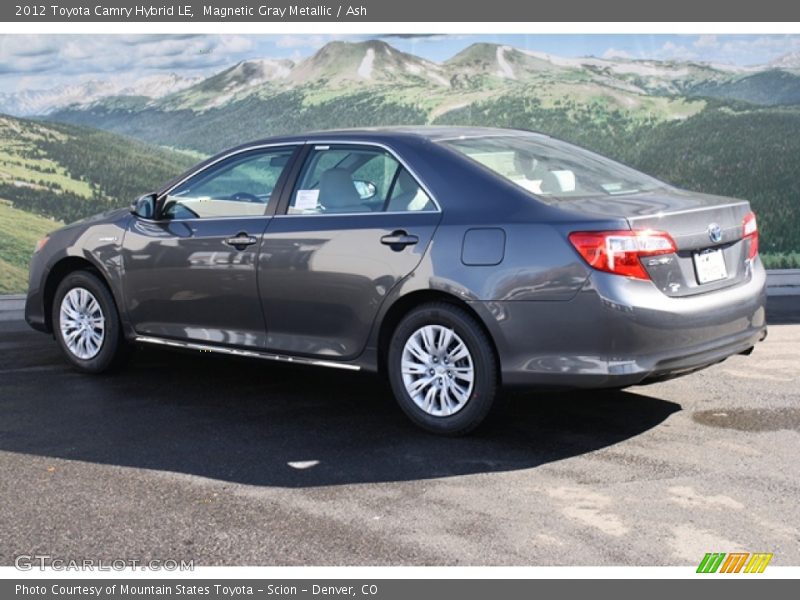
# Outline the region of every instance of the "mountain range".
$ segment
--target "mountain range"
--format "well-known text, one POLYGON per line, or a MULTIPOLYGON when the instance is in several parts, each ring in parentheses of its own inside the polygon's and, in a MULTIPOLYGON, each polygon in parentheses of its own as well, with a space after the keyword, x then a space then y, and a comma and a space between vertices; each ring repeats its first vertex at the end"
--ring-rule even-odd
POLYGON ((27 90, 9 93, 0 93, 0 112, 20 116, 43 116, 60 109, 71 106, 76 107, 87 106, 106 98, 117 96, 134 96, 156 99, 201 82, 199 77, 183 77, 174 73, 150 75, 134 82, 118 83, 102 80, 92 80, 80 83, 58 86, 42 90, 27 90))
POLYGON ((205 79, 183 77, 174 73, 152 75, 133 83, 121 84, 98 80, 40 90, 0 94, 0 112, 22 116, 41 116, 68 109, 129 106, 162 110, 208 110, 256 96, 310 86, 323 86, 328 90, 391 86, 429 89, 437 95, 458 94, 534 83, 576 83, 598 87, 600 92, 640 95, 681 95, 691 97, 716 97, 765 104, 796 103, 800 97, 800 52, 789 53, 763 65, 746 67, 686 61, 666 61, 620 58, 564 57, 501 45, 482 43, 473 44, 440 64, 401 51, 382 41, 372 40, 364 42, 331 42, 303 60, 262 58, 243 61, 205 79))

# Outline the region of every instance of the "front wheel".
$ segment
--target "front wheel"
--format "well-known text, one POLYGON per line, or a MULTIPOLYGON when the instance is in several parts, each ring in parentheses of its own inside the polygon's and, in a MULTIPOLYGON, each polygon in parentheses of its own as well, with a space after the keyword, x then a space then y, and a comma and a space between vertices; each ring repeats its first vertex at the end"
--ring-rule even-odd
POLYGON ((106 371, 120 364, 127 356, 129 348, 122 333, 120 321, 112 295, 104 283, 93 274, 87 271, 76 271, 66 276, 58 286, 53 302, 52 323, 55 337, 68 361, 78 370, 91 373, 98 373, 106 371))
POLYGON ((413 310, 398 324, 390 344, 387 359, 388 376, 395 396, 401 408, 412 421, 428 431, 451 436, 467 434, 481 424, 491 410, 498 388, 496 358, 491 341, 475 319, 463 309, 447 303, 439 302, 422 305, 413 310))

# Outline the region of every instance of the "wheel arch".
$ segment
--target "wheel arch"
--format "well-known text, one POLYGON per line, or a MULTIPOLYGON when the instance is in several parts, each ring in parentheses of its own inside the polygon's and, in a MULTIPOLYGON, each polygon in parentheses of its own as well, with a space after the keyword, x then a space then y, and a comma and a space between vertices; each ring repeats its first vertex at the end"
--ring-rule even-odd
POLYGON ((52 312, 56 291, 61 281, 71 273, 78 271, 88 271, 97 277, 106 287, 109 291, 118 311, 119 307, 114 293, 105 274, 96 265, 86 258, 75 256, 67 256, 57 261, 51 268, 46 277, 43 294, 43 305, 45 322, 48 333, 53 331, 52 312))
POLYGON ((495 358, 499 378, 501 372, 499 360, 499 354, 496 342, 491 332, 477 311, 465 301, 449 293, 437 290, 416 290, 399 297, 387 310, 381 321, 378 334, 377 347, 377 358, 378 374, 386 375, 386 366, 389 344, 393 333, 404 316, 419 306, 434 302, 443 302, 463 310, 473 318, 482 329, 490 341, 495 358))

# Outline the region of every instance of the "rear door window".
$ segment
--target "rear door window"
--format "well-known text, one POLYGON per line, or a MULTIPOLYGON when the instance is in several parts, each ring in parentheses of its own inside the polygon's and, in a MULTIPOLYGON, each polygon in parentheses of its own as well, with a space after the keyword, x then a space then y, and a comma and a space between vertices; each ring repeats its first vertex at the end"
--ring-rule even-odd
POLYGON ((389 212, 424 210, 435 210, 435 206, 419 184, 391 153, 381 148, 365 146, 315 146, 307 158, 290 201, 287 214, 294 215, 306 215, 389 212))

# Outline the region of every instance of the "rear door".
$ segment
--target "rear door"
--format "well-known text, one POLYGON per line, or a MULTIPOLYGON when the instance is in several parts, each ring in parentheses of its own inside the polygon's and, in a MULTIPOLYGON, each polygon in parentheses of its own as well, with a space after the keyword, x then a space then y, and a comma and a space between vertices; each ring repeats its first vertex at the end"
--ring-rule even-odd
POLYGON ((296 146, 282 146, 242 152, 207 167, 172 189, 164 199, 160 217, 155 220, 136 218, 132 220, 124 242, 125 293, 129 316, 137 333, 180 340, 262 348, 265 344, 265 325, 258 296, 257 269, 258 248, 276 205, 289 163, 296 152, 296 146))
POLYGON ((265 233, 259 260, 259 287, 267 330, 267 349, 280 353, 346 359, 356 357, 363 349, 376 314, 390 290, 418 265, 432 237, 441 216, 438 206, 411 171, 384 147, 354 144, 318 145, 309 146, 294 186, 265 233))

